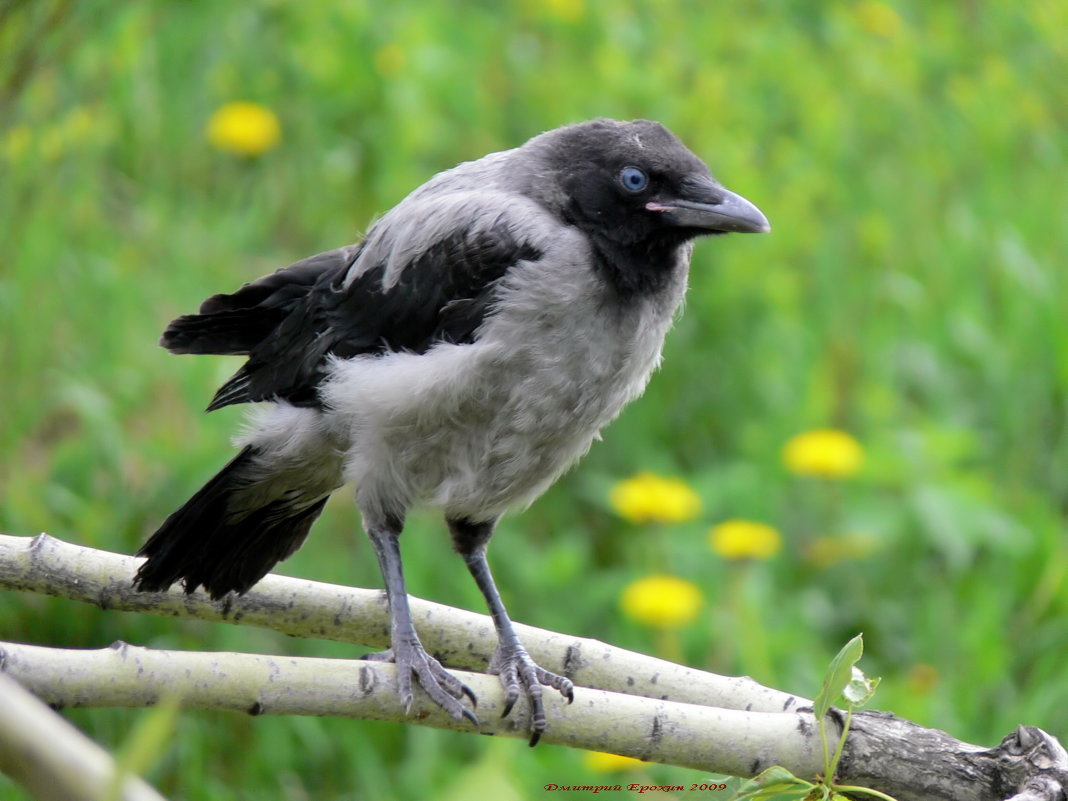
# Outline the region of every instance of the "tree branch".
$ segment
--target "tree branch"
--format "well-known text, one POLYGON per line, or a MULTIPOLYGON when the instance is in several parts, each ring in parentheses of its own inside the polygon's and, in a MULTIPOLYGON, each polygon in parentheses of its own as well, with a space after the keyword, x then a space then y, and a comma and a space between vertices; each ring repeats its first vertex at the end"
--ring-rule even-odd
MULTIPOLYGON (((372 647, 389 647, 389 616, 384 593, 269 574, 246 594, 213 601, 203 591, 187 595, 175 586, 163 593, 134 592, 131 581, 141 559, 75 545, 43 534, 33 538, 0 535, 0 588, 54 596, 94 604, 101 608, 262 627, 299 637, 325 639, 372 647)), ((788 711, 812 703, 803 698, 764 687, 749 678, 718 676, 601 643, 519 624, 515 625, 530 655, 546 669, 567 675, 578 685, 622 693, 730 709, 772 712, 788 711)), ((490 617, 411 597, 413 619, 425 648, 446 665, 484 671, 497 645, 495 630, 490 617)))
MULTIPOLYGON (((474 731, 470 723, 453 720, 424 696, 418 695, 409 717, 398 698, 394 665, 371 661, 281 657, 233 653, 178 652, 140 648, 121 643, 99 650, 70 650, 6 643, 0 645, 2 668, 45 701, 56 706, 99 707, 142 707, 154 704, 166 693, 180 696, 183 708, 228 710, 255 714, 326 715, 378 720, 406 721, 437 728, 474 731)), ((758 713, 682 704, 577 687, 573 705, 547 693, 546 710, 552 722, 542 742, 624 754, 651 761, 738 775, 772 765, 771 761, 754 766, 754 753, 771 756, 801 774, 811 775, 819 769, 820 753, 816 739, 804 733, 813 729, 812 713, 758 713)), ((528 710, 522 700, 507 718, 501 718, 503 692, 496 676, 453 671, 478 694, 481 733, 528 739, 528 710)))
MULTIPOLYGON (((606 645, 529 627, 519 627, 529 650, 541 665, 571 677, 577 688, 573 706, 547 693, 547 711, 552 723, 543 741, 732 775, 751 776, 774 763, 810 779, 821 769, 821 746, 809 700, 758 685, 750 679, 716 676, 606 645)), ((418 697, 410 719, 397 701, 394 666, 378 662, 150 650, 118 643, 107 649, 79 651, 0 643, 0 672, 9 672, 42 698, 58 706, 143 706, 155 703, 164 692, 178 692, 186 708, 222 708, 254 714, 335 715, 409 722, 441 728, 473 730, 418 697)), ((32 539, 0 536, 0 588, 49 594, 109 608, 261 626, 291 634, 378 646, 388 645, 388 617, 382 593, 269 575, 246 595, 213 602, 203 593, 135 593, 130 586, 137 559, 74 546, 43 535, 32 539)), ((1068 755, 1055 738, 1036 728, 1020 727, 994 749, 985 749, 883 713, 856 712, 837 776, 842 783, 869 787, 908 801, 1061 801, 1068 783, 1068 755)), ((450 667, 484 668, 497 642, 492 622, 484 616, 412 598, 417 627, 428 649, 450 667)), ((499 718, 503 694, 495 676, 455 671, 478 694, 483 733, 527 737, 527 709, 521 702, 507 719, 499 718)), ((830 715, 832 737, 839 717, 830 715)))
MULTIPOLYGON (((40 801, 101 801, 106 798, 113 784, 116 764, 109 754, 83 735, 10 677, 0 671, 0 771, 7 774, 31 791, 40 801)), ((136 777, 127 777, 122 782, 115 801, 165 801, 154 789, 136 777)))

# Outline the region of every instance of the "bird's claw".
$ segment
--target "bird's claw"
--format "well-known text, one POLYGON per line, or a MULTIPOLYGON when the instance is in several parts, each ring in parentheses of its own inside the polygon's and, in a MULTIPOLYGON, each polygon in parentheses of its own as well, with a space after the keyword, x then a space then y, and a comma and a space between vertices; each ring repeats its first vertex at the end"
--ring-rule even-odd
POLYGON ((462 703, 463 697, 469 699, 473 707, 477 707, 477 697, 471 688, 447 671, 438 660, 426 653, 419 642, 405 644, 399 648, 391 648, 384 651, 365 655, 363 659, 395 663, 397 670, 398 694, 405 709, 405 715, 410 715, 414 699, 412 680, 413 675, 430 699, 455 720, 467 719, 477 728, 481 725, 476 715, 462 703))
POLYGON ((536 745, 546 729, 546 721, 542 687, 546 686, 558 690, 571 704, 574 699, 573 683, 569 679, 546 670, 537 665, 521 645, 510 646, 499 645, 490 666, 490 672, 498 675, 505 692, 501 718, 508 716, 523 691, 529 700, 531 709, 531 737, 529 743, 531 747, 536 745))

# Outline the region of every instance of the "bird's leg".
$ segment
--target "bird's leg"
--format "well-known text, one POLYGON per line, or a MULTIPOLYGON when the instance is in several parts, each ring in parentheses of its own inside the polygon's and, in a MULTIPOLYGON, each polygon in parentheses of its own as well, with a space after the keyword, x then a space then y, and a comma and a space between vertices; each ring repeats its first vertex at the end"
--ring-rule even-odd
POLYGON ((408 715, 413 702, 412 681, 413 675, 430 698, 456 720, 467 718, 478 728, 479 722, 476 716, 460 702, 465 695, 476 706, 477 698, 469 687, 445 670, 438 660, 429 655, 421 644, 412 621, 402 569, 399 538, 404 522, 398 518, 384 516, 381 520, 365 520, 365 528, 375 550, 383 578, 391 616, 391 648, 384 652, 367 655, 367 659, 394 662, 397 669, 398 693, 408 715))
POLYGON ((555 687, 570 703, 574 699, 572 682, 568 679, 543 669, 534 662, 520 641, 506 610, 492 576, 486 556, 486 546, 493 532, 495 522, 481 523, 449 519, 448 523, 456 549, 464 559, 487 603, 498 634, 498 645, 489 667, 490 672, 498 674, 505 691, 505 699, 502 717, 507 716, 523 691, 528 696, 531 709, 531 746, 536 745, 546 728, 542 686, 555 687))

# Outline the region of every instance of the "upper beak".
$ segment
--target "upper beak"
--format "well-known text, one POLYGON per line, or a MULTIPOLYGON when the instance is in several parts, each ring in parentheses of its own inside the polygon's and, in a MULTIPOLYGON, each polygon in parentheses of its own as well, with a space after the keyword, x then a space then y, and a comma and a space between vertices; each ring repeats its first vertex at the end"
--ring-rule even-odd
POLYGON ((651 200, 646 205, 647 210, 661 213, 667 221, 677 226, 704 229, 710 231, 751 233, 767 233, 772 229, 765 215, 753 204, 741 196, 726 189, 711 178, 702 177, 685 183, 679 197, 670 197, 651 200))

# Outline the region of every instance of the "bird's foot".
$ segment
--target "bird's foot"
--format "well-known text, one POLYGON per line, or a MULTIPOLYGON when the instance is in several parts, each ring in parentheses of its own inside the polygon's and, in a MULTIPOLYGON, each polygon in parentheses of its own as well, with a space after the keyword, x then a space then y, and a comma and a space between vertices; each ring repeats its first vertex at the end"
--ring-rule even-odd
POLYGON ((447 671, 438 660, 428 654, 418 641, 402 643, 382 652, 367 654, 363 659, 395 663, 397 669, 398 693, 406 714, 410 714, 414 698, 412 681, 413 676, 433 702, 439 706, 455 720, 468 719, 477 729, 480 725, 477 716, 462 703, 464 697, 468 698, 473 706, 477 707, 477 698, 471 688, 447 671))
POLYGON ((546 728, 542 686, 557 689, 571 704, 574 700, 573 683, 569 679, 546 670, 537 665, 522 646, 517 642, 509 645, 500 643, 489 666, 489 672, 498 675, 505 692, 504 706, 501 717, 508 715, 523 691, 529 700, 531 711, 531 736, 529 744, 532 748, 537 744, 546 728))

